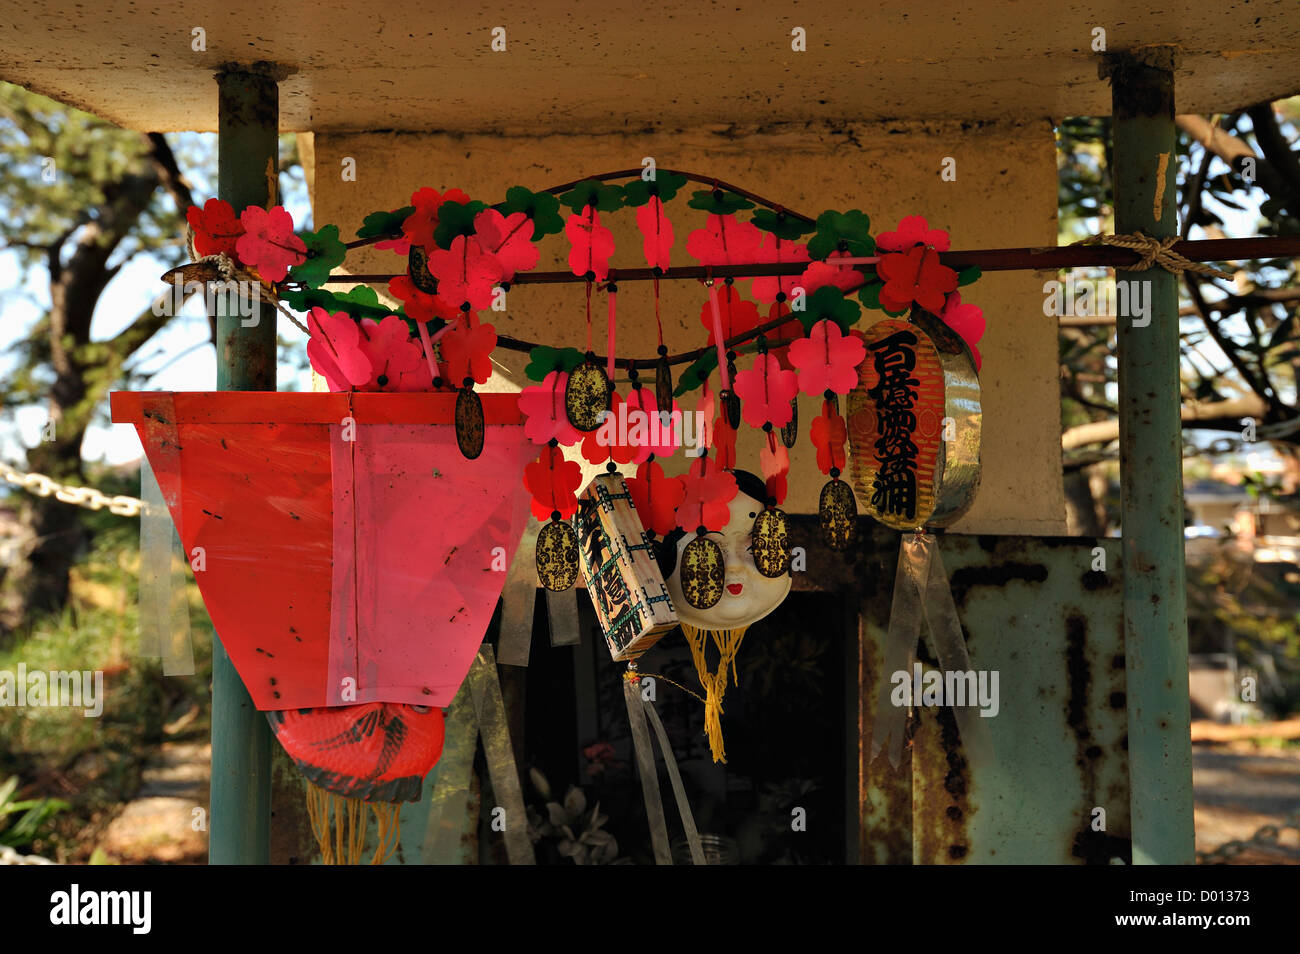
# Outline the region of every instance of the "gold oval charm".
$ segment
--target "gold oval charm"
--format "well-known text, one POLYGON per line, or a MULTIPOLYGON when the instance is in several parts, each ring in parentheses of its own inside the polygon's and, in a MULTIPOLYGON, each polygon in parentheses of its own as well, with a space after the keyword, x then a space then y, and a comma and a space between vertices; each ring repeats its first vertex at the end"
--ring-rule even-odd
POLYGON ((592 432, 600 426, 600 415, 610 408, 610 383, 603 369, 591 361, 586 361, 570 371, 565 388, 565 409, 570 424, 580 432, 592 432))
POLYGON ((784 445, 788 450, 794 448, 797 441, 798 431, 798 403, 797 398, 793 398, 790 403, 791 407, 791 418, 789 422, 781 428, 781 438, 784 445))
POLYGON ((673 399, 673 385, 671 368, 666 356, 661 356, 656 366, 656 380, 655 391, 658 410, 671 412, 673 399))
POLYGON ((847 483, 838 479, 833 479, 822 487, 819 503, 819 514, 824 541, 833 551, 844 551, 852 543, 856 535, 857 506, 853 492, 847 483))
POLYGON ((455 430, 458 447, 465 458, 471 460, 476 459, 482 452, 484 444, 485 427, 483 406, 480 398, 472 388, 466 388, 459 391, 455 406, 455 430))
POLYGON ((751 547, 754 563, 759 573, 768 578, 776 578, 785 574, 789 569, 791 558, 786 514, 778 508, 768 508, 760 512, 755 519, 751 535, 751 547))
POLYGON ((408 277, 417 290, 425 294, 436 295, 438 287, 437 282, 429 271, 427 255, 422 247, 412 244, 408 254, 408 277))
POLYGON ((550 591, 562 592, 573 586, 579 572, 578 541, 575 532, 568 522, 552 520, 544 525, 538 533, 535 548, 535 561, 539 581, 550 591))
POLYGON ((724 558, 720 547, 713 540, 698 535, 681 552, 679 576, 683 596, 692 607, 702 610, 709 609, 718 603, 722 597, 725 574, 724 558))

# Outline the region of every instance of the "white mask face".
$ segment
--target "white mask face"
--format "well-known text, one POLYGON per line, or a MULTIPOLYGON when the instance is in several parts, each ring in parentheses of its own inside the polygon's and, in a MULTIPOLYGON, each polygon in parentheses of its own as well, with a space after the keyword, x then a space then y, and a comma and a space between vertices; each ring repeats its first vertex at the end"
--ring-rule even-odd
POLYGON ((722 531, 707 533, 707 538, 718 544, 723 553, 725 569, 724 592, 718 603, 704 611, 691 606, 683 596, 680 579, 681 555, 686 546, 695 536, 694 532, 687 533, 677 543, 677 563, 672 574, 665 582, 680 620, 702 630, 731 629, 749 625, 765 617, 781 604, 791 589, 792 581, 789 573, 777 578, 767 578, 757 571, 750 548, 750 540, 754 519, 762 508, 762 503, 740 492, 731 500, 729 521, 722 531))

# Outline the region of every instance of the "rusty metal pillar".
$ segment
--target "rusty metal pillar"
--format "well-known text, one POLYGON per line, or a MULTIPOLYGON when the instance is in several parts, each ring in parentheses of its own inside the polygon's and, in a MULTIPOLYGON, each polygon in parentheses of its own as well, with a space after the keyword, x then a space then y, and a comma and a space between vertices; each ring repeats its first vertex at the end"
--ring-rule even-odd
MULTIPOLYGON (((209 846, 209 864, 268 864, 269 855, 272 736, 265 716, 256 709, 218 635, 213 636, 212 759, 209 846)), ((278 137, 278 72, 271 67, 228 67, 218 73, 218 194, 238 212, 250 205, 264 206, 277 201, 278 137)), ((272 391, 276 389, 276 311, 261 304, 248 319, 230 311, 223 296, 217 296, 217 386, 219 390, 272 391)))
MULTIPOLYGON (((1179 332, 1177 276, 1157 267, 1146 271, 1116 270, 1116 285, 1126 284, 1129 298, 1117 321, 1122 522, 1123 590, 1133 863, 1190 864, 1194 859, 1194 843, 1184 551, 1179 332)), ((1158 239, 1178 234, 1175 188, 1177 168, 1172 47, 1155 47, 1109 55, 1102 69, 1112 84, 1115 233, 1141 232, 1158 239)))

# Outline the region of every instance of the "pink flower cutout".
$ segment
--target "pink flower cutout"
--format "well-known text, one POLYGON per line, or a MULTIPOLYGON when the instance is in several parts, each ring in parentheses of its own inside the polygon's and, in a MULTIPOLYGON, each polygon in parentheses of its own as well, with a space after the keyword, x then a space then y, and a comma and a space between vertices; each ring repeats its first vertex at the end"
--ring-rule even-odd
POLYGON ((740 397, 743 419, 752 426, 759 427, 768 422, 775 427, 781 427, 789 423, 792 417, 791 401, 799 391, 799 383, 794 372, 783 369, 775 356, 768 354, 758 354, 751 368, 738 372, 733 383, 734 392, 740 397))
MULTIPOLYGON (((734 286, 724 286, 717 298, 724 339, 730 339, 737 335, 750 331, 760 323, 760 315, 756 304, 749 300, 742 298, 734 286)), ((712 302, 707 300, 703 303, 699 320, 708 332, 708 344, 715 344, 714 334, 712 302)))
POLYGON ((690 532, 702 525, 709 531, 721 531, 729 521, 730 515, 729 504, 739 490, 734 475, 720 468, 716 462, 706 457, 701 457, 691 465, 687 473, 680 477, 684 490, 682 501, 677 509, 677 525, 690 532))
POLYGON ((744 264, 758 261, 763 232, 750 222, 740 222, 732 215, 710 215, 705 226, 692 232, 688 237, 687 251, 703 265, 744 264))
MULTIPOLYGON (((627 464, 637 462, 648 457, 648 451, 644 451, 631 440, 634 433, 632 422, 619 412, 625 400, 615 391, 611 396, 611 412, 601 425, 584 436, 580 450, 583 457, 591 464, 598 465, 611 461, 617 464, 627 464), (623 430, 620 416, 627 422, 627 430, 623 430)), ((641 428, 647 427, 643 421, 641 428)))
POLYGON ((608 276, 609 266, 608 262, 615 249, 615 245, 612 231, 601 225, 599 213, 589 205, 583 212, 571 215, 566 222, 565 234, 571 245, 568 261, 571 272, 580 276, 592 273, 595 280, 603 280, 608 276))
POLYGON ((523 212, 516 212, 506 216, 493 209, 487 209, 475 216, 474 225, 478 239, 485 249, 495 256, 500 266, 501 280, 510 281, 518 271, 526 271, 535 267, 539 260, 540 250, 531 240, 534 233, 534 222, 523 212))
POLYGON ((525 415, 524 434, 535 443, 543 444, 555 438, 561 446, 570 446, 578 443, 582 436, 569 422, 565 408, 565 392, 568 376, 567 372, 555 370, 546 375, 541 383, 524 388, 520 393, 518 404, 520 411, 525 415))
MULTIPOLYGON (((806 271, 803 276, 795 275, 756 277, 753 281, 751 292, 756 301, 770 304, 775 302, 778 292, 785 294, 787 300, 793 297, 795 287, 803 286, 809 294, 815 289, 808 287, 804 278, 806 271)), ((782 239, 770 233, 764 233, 764 241, 759 260, 763 262, 784 263, 809 262, 809 255, 805 244, 782 239), (770 240, 773 246, 769 249, 767 244, 770 240)))
POLYGON ((241 213, 240 219, 245 231, 236 241, 236 251, 240 261, 247 265, 256 267, 261 278, 269 282, 284 281, 289 268, 305 262, 307 249, 303 241, 294 234, 292 218, 282 206, 276 206, 268 211, 256 206, 250 206, 241 213))
POLYGON ((490 353, 496 346, 497 336, 493 325, 487 324, 478 324, 476 319, 472 320, 476 323, 459 322, 442 336, 439 344, 446 375, 450 383, 458 387, 468 378, 479 384, 485 383, 491 375, 490 353))
POLYGON ((361 346, 361 331, 355 321, 345 312, 331 314, 318 306, 312 308, 307 315, 307 323, 311 335, 307 348, 309 360, 313 368, 324 377, 332 391, 345 391, 363 387, 371 381, 373 374, 372 363, 361 346))
POLYGON ((804 288, 806 294, 810 295, 818 289, 828 285, 837 287, 843 292, 848 293, 864 284, 864 274, 851 266, 837 266, 834 259, 851 257, 848 253, 832 252, 828 257, 826 262, 812 262, 801 276, 796 277, 796 283, 804 288))
POLYGON ((792 342, 789 348, 789 359, 798 371, 799 390, 808 395, 822 395, 828 390, 838 394, 846 394, 859 383, 857 368, 865 357, 865 347, 860 339, 852 335, 844 336, 836 323, 828 319, 822 319, 813 325, 808 337, 792 342))
POLYGON ((674 233, 672 224, 667 215, 662 202, 658 196, 651 196, 648 203, 638 208, 636 215, 637 226, 643 237, 643 251, 648 267, 658 267, 667 272, 669 265, 671 248, 674 242, 674 233))
POLYGON ((438 282, 438 297, 458 307, 466 302, 473 311, 490 307, 493 300, 493 289, 502 280, 502 266, 495 256, 484 250, 477 237, 460 235, 453 240, 449 250, 436 249, 428 254, 428 269, 438 282))
POLYGON ((900 221, 897 231, 883 233, 878 236, 876 242, 877 250, 895 252, 906 251, 917 245, 929 246, 941 252, 949 250, 950 242, 948 233, 940 229, 930 229, 927 221, 922 215, 906 216, 900 221))
POLYGON ((388 315, 378 322, 371 319, 363 319, 360 326, 362 333, 359 346, 368 359, 372 368, 372 377, 366 387, 382 391, 420 391, 432 389, 432 376, 420 342, 411 339, 407 323, 395 315, 388 315))
POLYGON ((981 340, 986 328, 986 322, 981 308, 975 304, 962 304, 960 293, 954 291, 948 298, 939 316, 947 325, 963 339, 970 348, 977 370, 981 368, 982 360, 977 344, 981 340))

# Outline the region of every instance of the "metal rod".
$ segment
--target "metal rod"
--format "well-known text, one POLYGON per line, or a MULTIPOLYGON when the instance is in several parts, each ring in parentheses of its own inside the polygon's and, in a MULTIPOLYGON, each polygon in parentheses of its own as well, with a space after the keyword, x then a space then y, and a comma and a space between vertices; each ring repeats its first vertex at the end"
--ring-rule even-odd
MULTIPOLYGON (((1121 314, 1117 325, 1126 688, 1133 862, 1140 864, 1191 864, 1194 858, 1194 843, 1184 545, 1179 363, 1178 277, 1163 270, 1136 272, 1120 270, 1115 280, 1140 293, 1149 306, 1145 319, 1121 314)), ((1141 231, 1158 239, 1178 234, 1175 189, 1177 166, 1172 48, 1113 54, 1105 64, 1112 84, 1116 232, 1141 231)))
MULTIPOLYGON (((1084 266, 1123 268, 1137 261, 1141 256, 1133 250, 1109 246, 1064 246, 1060 247, 957 250, 939 253, 942 264, 958 269, 975 266, 984 271, 1037 270, 1049 271, 1084 266)), ((1194 262, 1219 262, 1300 255, 1300 236, 1267 236, 1233 239, 1191 240, 1176 243, 1171 250, 1194 262)), ((740 278, 802 274, 809 266, 808 262, 718 266, 683 266, 662 272, 646 267, 611 269, 611 275, 617 282, 659 280, 666 281, 733 277, 740 278)), ((509 285, 585 283, 587 279, 568 271, 518 272, 509 285)), ((384 284, 403 273, 332 275, 326 284, 384 284)))
MULTIPOLYGON (((219 638, 214 633, 213 650, 211 803, 209 825, 209 864, 268 864, 269 858, 271 758, 271 734, 266 718, 257 710, 219 638)), ((230 67, 217 74, 219 118, 218 161, 218 194, 236 209, 276 201, 275 177, 278 166, 278 98, 277 73, 261 67, 230 67)), ((276 390, 276 312, 266 305, 246 319, 219 306, 217 317, 218 390, 276 390)))

